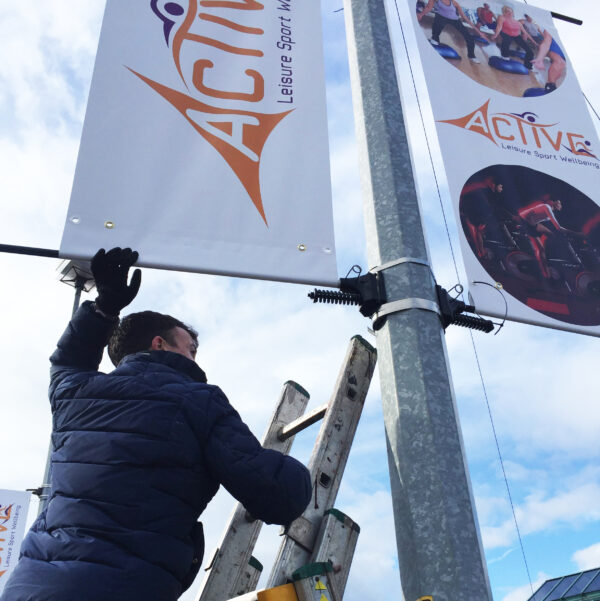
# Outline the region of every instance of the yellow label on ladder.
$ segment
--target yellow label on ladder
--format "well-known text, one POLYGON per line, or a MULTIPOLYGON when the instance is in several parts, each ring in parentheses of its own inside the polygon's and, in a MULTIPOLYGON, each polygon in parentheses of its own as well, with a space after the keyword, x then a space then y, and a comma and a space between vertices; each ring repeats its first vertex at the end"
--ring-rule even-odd
POLYGON ((315 590, 327 590, 327 589, 324 583, 320 580, 319 579, 316 583, 315 590))
POLYGON ((326 594, 321 594, 321 597, 319 601, 331 601, 324 595, 326 594))

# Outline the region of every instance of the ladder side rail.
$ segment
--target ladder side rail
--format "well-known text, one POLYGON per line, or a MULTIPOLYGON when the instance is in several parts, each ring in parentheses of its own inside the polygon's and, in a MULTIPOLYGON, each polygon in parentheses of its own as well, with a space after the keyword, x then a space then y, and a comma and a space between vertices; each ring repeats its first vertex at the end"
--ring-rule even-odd
MULTIPOLYGON (((232 594, 241 594, 255 590, 263 570, 263 565, 252 555, 249 560, 245 565, 241 562, 246 558, 244 553, 244 557, 240 563, 240 567, 235 578, 230 587, 231 591, 236 591, 232 594)), ((249 546, 254 547, 257 537, 251 541, 249 546)))
POLYGON ((329 406, 320 430, 308 465, 313 483, 313 496, 311 502, 303 514, 288 527, 276 558, 267 586, 272 587, 284 584, 290 580, 293 572, 309 562, 325 511, 333 507, 358 423, 369 387, 376 361, 376 350, 367 342, 359 336, 355 336, 351 341, 336 383, 329 406))
POLYGON ((313 553, 310 559, 310 563, 331 563, 332 571, 328 576, 333 583, 333 587, 339 597, 342 598, 346 585, 360 531, 360 527, 350 517, 335 509, 331 509, 326 511, 322 521, 320 530, 313 553))
POLYGON ((298 601, 338 601, 342 601, 342 597, 332 579, 333 570, 331 564, 324 562, 307 564, 292 574, 292 579, 298 601))
MULTIPOLYGON (((242 504, 238 502, 228 523, 201 587, 196 596, 195 601, 223 601, 250 591, 256 584, 261 572, 250 561, 263 522, 259 520, 251 520, 242 504)), ((288 380, 284 386, 270 423, 263 438, 262 446, 288 454, 293 442, 293 436, 281 441, 278 435, 284 426, 304 413, 310 397, 308 393, 297 383, 288 380)))

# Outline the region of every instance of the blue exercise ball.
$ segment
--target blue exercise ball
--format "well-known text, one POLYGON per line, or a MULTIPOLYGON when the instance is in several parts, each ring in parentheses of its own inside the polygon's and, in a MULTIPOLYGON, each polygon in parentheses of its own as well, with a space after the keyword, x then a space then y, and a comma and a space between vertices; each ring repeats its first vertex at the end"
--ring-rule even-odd
POLYGON ((507 59, 497 56, 493 56, 489 58, 488 64, 492 67, 505 72, 516 74, 529 74, 529 70, 520 62, 511 59, 507 59))
POLYGON ((434 45, 432 44, 439 54, 444 58, 449 59, 460 60, 461 58, 459 54, 457 53, 455 49, 445 44, 440 43, 439 45, 434 45))
POLYGON ((549 92, 544 88, 538 87, 532 87, 534 88, 529 88, 523 93, 523 97, 536 97, 545 95, 549 92))

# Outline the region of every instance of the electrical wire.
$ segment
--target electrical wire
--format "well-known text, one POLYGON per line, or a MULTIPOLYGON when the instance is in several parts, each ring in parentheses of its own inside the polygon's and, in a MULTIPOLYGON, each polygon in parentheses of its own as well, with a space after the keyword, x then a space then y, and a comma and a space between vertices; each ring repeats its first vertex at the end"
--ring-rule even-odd
POLYGON ((532 594, 534 593, 532 581, 523 543, 518 522, 510 488, 506 472, 498 438, 485 383, 475 342, 472 331, 469 330, 476 362, 488 412, 502 472, 508 496, 522 554, 530 586, 532 594))
POLYGON ((600 117, 598 113, 586 95, 582 90, 582 93, 585 99, 589 105, 597 119, 600 121, 600 117))
MULTIPOLYGON (((518 539, 521 550, 530 587, 533 594, 533 586, 528 563, 512 497, 509 483, 500 446, 490 405, 484 378, 473 334, 470 330, 470 335, 478 371, 486 404, 502 472, 515 525, 518 539)), ((413 71, 412 65, 400 14, 397 0, 394 0, 396 10, 412 80, 415 95, 420 116, 435 182, 453 262, 457 280, 460 286, 460 277, 457 262, 452 243, 450 232, 440 190, 430 145, 425 126, 425 122, 413 71)))

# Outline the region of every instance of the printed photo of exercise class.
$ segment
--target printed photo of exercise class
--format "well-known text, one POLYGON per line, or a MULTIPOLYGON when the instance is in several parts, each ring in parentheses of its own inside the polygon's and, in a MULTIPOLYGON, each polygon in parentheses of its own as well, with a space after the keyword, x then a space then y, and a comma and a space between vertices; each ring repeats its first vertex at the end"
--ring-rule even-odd
POLYGON ((508 2, 469 0, 417 0, 416 5, 417 18, 432 47, 449 63, 480 84, 508 95, 522 97, 543 96, 556 90, 564 80, 567 69, 566 55, 550 31, 539 25, 527 11, 527 5, 508 2))
POLYGON ((470 177, 462 189, 459 206, 460 218, 464 235, 474 255, 489 276, 507 292, 530 308, 563 322, 584 326, 600 325, 600 207, 583 193, 565 181, 527 167, 511 165, 495 165, 481 170, 470 177))

